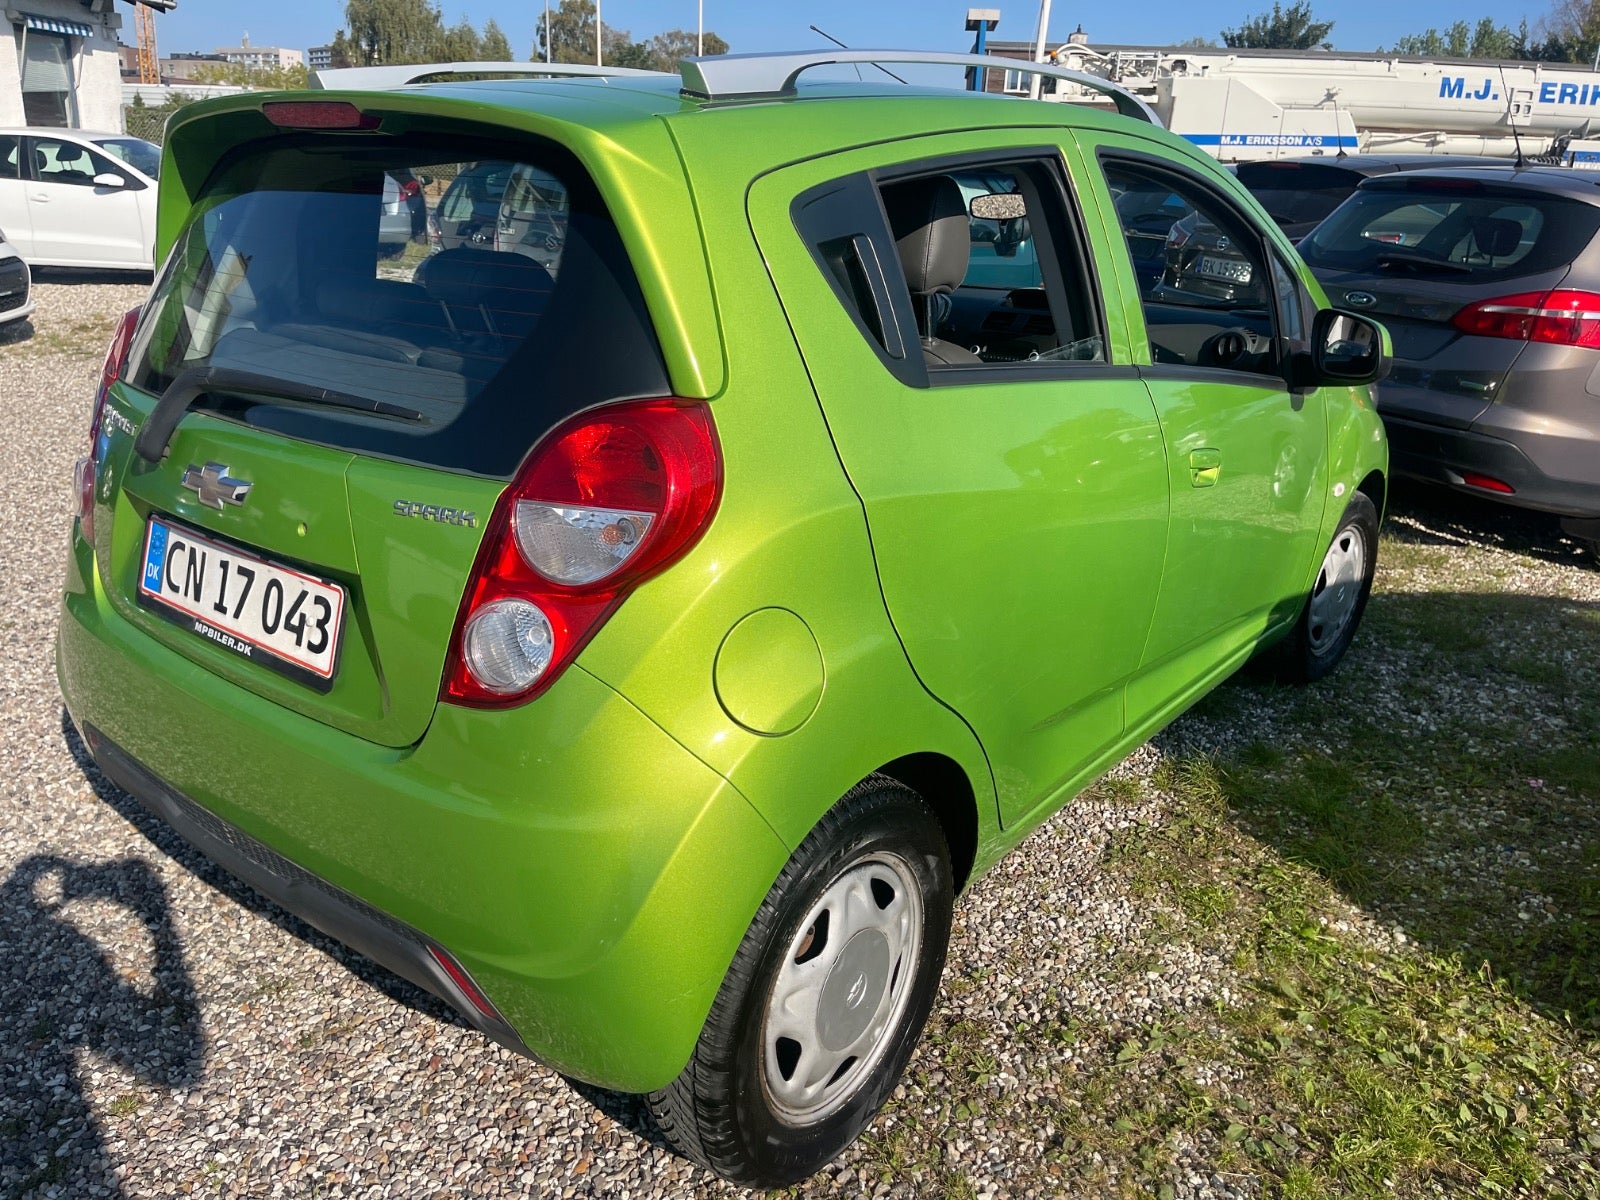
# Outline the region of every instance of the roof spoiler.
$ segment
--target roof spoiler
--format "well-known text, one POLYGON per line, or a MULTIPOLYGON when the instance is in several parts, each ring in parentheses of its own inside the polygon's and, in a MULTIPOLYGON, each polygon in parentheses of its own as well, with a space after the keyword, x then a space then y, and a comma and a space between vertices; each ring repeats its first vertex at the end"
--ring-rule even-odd
POLYGON ((827 65, 921 64, 1014 71, 1067 81, 1109 97, 1121 114, 1161 127, 1161 120, 1146 102, 1122 86, 1099 76, 1046 63, 984 55, 900 50, 840 50, 760 53, 686 58, 679 65, 685 94, 715 100, 794 95, 797 77, 806 70, 827 65))
POLYGON ((523 62, 454 62, 324 69, 309 74, 309 88, 332 90, 389 90, 415 84, 440 81, 461 75, 527 78, 641 76, 660 77, 665 73, 640 69, 579 64, 523 62))

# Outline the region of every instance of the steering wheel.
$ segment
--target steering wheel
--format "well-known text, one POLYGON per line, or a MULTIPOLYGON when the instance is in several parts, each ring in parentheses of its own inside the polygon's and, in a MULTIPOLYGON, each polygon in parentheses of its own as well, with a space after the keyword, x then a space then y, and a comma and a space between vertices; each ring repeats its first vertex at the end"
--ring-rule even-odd
POLYGON ((1249 348, 1245 334, 1239 331, 1229 330, 1215 335, 1206 341, 1201 347, 1199 355, 1199 365, 1227 368, 1239 366, 1247 356, 1249 348))

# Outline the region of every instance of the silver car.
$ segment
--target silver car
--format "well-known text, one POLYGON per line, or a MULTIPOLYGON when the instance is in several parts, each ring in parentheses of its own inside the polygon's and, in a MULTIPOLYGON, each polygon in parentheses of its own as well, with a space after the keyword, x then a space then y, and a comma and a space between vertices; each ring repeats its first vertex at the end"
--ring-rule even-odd
POLYGON ((1600 555, 1600 237, 1600 193, 1592 174, 1543 166, 1413 172, 1371 178, 1298 245, 1336 306, 1379 317, 1394 336, 1394 367, 1377 392, 1395 470, 1514 505, 1559 514, 1565 529, 1600 555))

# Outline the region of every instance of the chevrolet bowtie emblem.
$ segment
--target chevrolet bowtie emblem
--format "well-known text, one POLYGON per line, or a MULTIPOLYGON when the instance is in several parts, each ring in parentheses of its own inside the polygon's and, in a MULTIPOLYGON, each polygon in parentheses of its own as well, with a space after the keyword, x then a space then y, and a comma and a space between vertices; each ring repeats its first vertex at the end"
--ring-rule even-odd
POLYGON ((208 461, 203 469, 189 464, 181 479, 182 486, 197 493, 201 503, 219 510, 223 508, 224 502, 235 505, 242 505, 253 484, 230 477, 227 466, 208 461))

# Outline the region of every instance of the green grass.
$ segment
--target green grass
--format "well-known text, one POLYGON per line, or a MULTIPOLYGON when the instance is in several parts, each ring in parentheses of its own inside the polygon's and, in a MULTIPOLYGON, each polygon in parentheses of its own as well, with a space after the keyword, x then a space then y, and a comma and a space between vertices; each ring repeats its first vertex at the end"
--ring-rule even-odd
MULTIPOLYGON (((868 1144, 863 1180, 915 1169, 921 1195, 966 1195, 945 1148, 975 1127, 1046 1134, 1044 1151, 1018 1150, 1019 1185, 1043 1195, 1161 1198, 1185 1193, 1191 1168, 1272 1200, 1416 1197, 1600 1197, 1600 665, 1600 604, 1561 596, 1502 592, 1519 571, 1459 570, 1461 548, 1385 538, 1380 582, 1352 662, 1326 682, 1303 691, 1235 680, 1155 743, 1165 756, 1149 777, 1102 779, 1093 798, 1125 808, 1136 822, 1111 836, 1098 869, 1129 896, 1142 921, 1138 945, 1098 945, 1098 983, 1138 980, 1167 946, 1221 963, 1225 988, 1202 1004, 1107 1029, 1049 992, 1040 998, 1041 1019, 1008 1032, 936 1012, 904 1102, 892 1103, 893 1135, 868 1144), (1021 1060, 1051 1063, 1033 1089, 996 1087, 994 1071, 1019 1068, 996 1041, 1010 1035, 1021 1060), (1259 717, 1239 737, 1241 710, 1259 717)), ((947 988, 963 996, 990 985, 969 965, 947 974, 947 988)), ((1552 584, 1580 594, 1588 578, 1555 576, 1552 584)))

